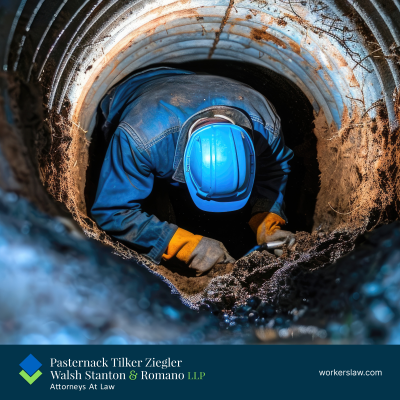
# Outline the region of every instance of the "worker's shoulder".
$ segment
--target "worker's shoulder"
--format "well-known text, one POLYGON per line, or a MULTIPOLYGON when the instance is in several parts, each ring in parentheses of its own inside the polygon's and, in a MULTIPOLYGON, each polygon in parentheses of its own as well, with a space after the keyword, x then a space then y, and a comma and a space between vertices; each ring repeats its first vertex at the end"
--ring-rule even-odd
POLYGON ((168 76, 165 80, 169 82, 181 82, 187 84, 187 83, 192 84, 208 84, 210 83, 219 85, 238 86, 242 88, 247 88, 250 90, 254 90, 252 87, 242 82, 235 80, 233 78, 210 74, 198 72, 193 75, 182 75, 168 76))
POLYGON ((148 124, 145 125, 136 123, 138 121, 127 120, 121 121, 119 125, 119 130, 125 133, 131 145, 133 145, 140 151, 150 154, 150 148, 156 149, 158 148, 161 152, 166 150, 167 148, 174 147, 177 139, 173 137, 178 135, 180 130, 179 122, 166 120, 162 123, 154 118, 150 118, 148 124))

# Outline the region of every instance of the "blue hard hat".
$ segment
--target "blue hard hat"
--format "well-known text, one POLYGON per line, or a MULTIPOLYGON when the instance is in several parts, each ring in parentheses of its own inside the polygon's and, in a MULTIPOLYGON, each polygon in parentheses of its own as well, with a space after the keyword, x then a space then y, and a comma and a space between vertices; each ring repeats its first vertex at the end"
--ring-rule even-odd
POLYGON ((246 130, 236 125, 225 123, 215 123, 203 127, 195 131, 189 138, 184 155, 184 168, 185 178, 189 191, 194 202, 199 209, 210 212, 226 212, 238 210, 245 206, 251 194, 255 177, 255 153, 253 143, 246 130))

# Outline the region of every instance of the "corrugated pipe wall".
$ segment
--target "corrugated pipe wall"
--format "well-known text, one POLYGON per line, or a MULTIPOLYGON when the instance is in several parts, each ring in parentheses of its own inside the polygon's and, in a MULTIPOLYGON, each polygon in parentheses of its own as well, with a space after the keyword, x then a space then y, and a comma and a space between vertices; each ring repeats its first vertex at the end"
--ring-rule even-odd
POLYGON ((4 71, 18 74, 28 81, 38 81, 44 83, 47 96, 45 106, 58 112, 67 104, 73 105, 69 109, 69 118, 85 130, 89 130, 97 104, 108 88, 133 71, 154 63, 212 59, 242 60, 267 67, 285 76, 297 84, 308 97, 317 113, 322 109, 329 123, 340 127, 343 112, 357 106, 373 113, 375 102, 384 100, 393 126, 397 123, 394 115, 393 94, 400 81, 396 52, 400 44, 400 4, 398 0, 308 0, 302 1, 278 0, 110 0, 23 0, 19 2, 7 2, 3 9, 1 57, 4 71))

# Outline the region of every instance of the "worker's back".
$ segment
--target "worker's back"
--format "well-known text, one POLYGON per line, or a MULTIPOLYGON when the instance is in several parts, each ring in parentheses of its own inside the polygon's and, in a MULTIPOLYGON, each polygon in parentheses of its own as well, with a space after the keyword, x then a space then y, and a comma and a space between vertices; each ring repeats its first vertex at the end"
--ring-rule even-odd
POLYGON ((103 112, 108 120, 120 125, 131 135, 139 149, 148 150, 155 143, 168 135, 173 135, 175 144, 183 123, 195 114, 209 107, 220 106, 234 107, 247 113, 252 120, 255 130, 260 132, 267 140, 270 145, 280 133, 280 120, 270 103, 259 93, 250 87, 234 80, 217 76, 207 75, 198 75, 187 71, 167 69, 163 68, 144 72, 125 81, 111 91, 103 102, 103 112))
MULTIPOLYGON (((187 71, 165 68, 144 71, 130 78, 114 88, 102 101, 101 108, 104 117, 103 132, 112 135, 100 174, 96 198, 90 213, 99 226, 119 241, 132 246, 155 262, 174 257, 181 247, 180 241, 190 240, 189 250, 201 241, 198 254, 199 260, 207 253, 202 247, 215 248, 215 261, 220 259, 231 260, 222 243, 199 235, 195 235, 145 212, 143 203, 152 193, 155 179, 160 178, 174 184, 187 184, 184 174, 188 171, 188 162, 183 166, 183 158, 189 142, 198 135, 190 135, 190 127, 194 127, 196 121, 206 120, 211 123, 216 121, 220 134, 211 134, 209 138, 214 144, 210 148, 222 150, 219 157, 216 153, 207 155, 203 150, 198 155, 204 154, 203 166, 218 157, 220 164, 231 158, 236 166, 232 171, 232 177, 226 170, 221 179, 231 179, 229 186, 234 191, 227 193, 215 190, 215 200, 208 196, 202 200, 219 202, 218 212, 232 211, 244 206, 247 201, 252 205, 252 213, 268 212, 275 215, 281 225, 286 221, 283 209, 283 198, 290 167, 288 163, 294 154, 285 145, 281 131, 280 120, 270 103, 259 93, 250 87, 234 80, 210 75, 196 74, 187 71), (224 141, 223 124, 232 121, 231 130, 236 129, 235 143, 229 152, 223 149, 230 147, 224 141), (232 183, 236 175, 243 178, 243 188, 232 183), (239 153, 243 155, 241 166, 234 159, 239 153), (248 141, 240 148, 241 140, 248 141), (231 197, 219 199, 219 195, 231 197)), ((202 181, 204 176, 198 171, 193 175, 202 181)), ((208 270, 211 264, 205 268, 192 266, 199 271, 208 270)), ((194 183, 191 193, 192 200, 197 187, 194 183)), ((188 263, 191 255, 184 252, 189 258, 181 256, 188 263)), ((218 178, 211 186, 216 188, 218 178)), ((214 171, 212 177, 217 177, 214 171)))

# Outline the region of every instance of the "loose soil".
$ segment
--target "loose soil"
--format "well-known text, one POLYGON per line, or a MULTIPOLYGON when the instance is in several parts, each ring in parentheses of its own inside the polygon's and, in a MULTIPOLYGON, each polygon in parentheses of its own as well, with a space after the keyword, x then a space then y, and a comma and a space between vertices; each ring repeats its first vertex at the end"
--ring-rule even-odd
POLYGON ((234 264, 219 264, 205 275, 200 277, 195 277, 193 272, 186 267, 164 266, 160 265, 151 269, 165 277, 180 293, 186 299, 198 307, 203 303, 210 302, 217 304, 220 310, 230 311, 234 305, 243 304, 251 297, 255 296, 266 302, 274 304, 282 308, 286 300, 290 304, 289 299, 284 299, 284 293, 280 291, 295 268, 305 271, 311 271, 318 270, 334 262, 341 256, 352 250, 360 231, 354 231, 350 233, 346 230, 328 234, 315 232, 311 234, 302 232, 296 234, 296 244, 290 251, 284 245, 282 257, 278 257, 268 251, 254 252, 248 256, 240 259, 234 264))

